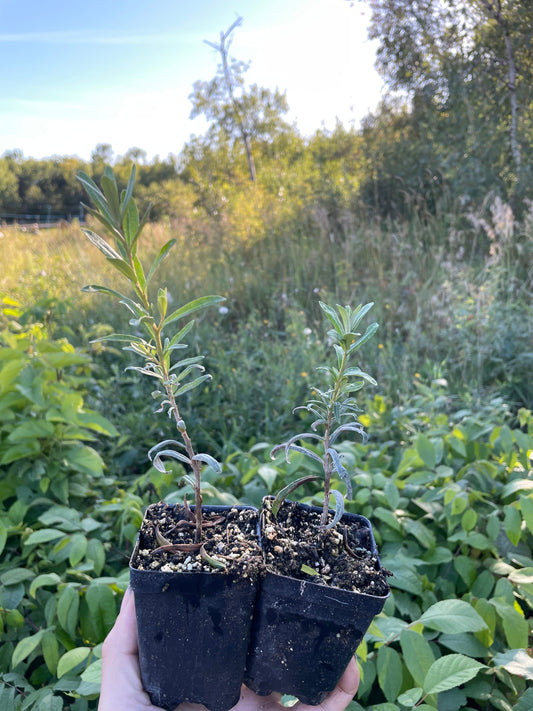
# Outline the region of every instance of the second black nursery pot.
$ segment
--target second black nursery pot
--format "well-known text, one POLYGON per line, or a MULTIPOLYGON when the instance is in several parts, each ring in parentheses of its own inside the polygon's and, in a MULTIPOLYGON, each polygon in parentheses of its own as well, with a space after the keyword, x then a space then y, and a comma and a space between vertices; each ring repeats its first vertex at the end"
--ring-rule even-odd
MULTIPOLYGON (((268 571, 261 584, 255 608, 252 634, 245 675, 245 684, 256 693, 263 695, 278 692, 294 695, 305 704, 315 705, 320 704, 337 683, 364 636, 374 616, 382 610, 389 593, 377 596, 341 589, 281 575, 268 571)), ((370 522, 364 517, 346 513, 341 520, 341 524, 355 523, 359 528, 361 542, 378 556, 370 522)), ((321 509, 298 504, 305 509, 316 511, 321 509)))
MULTIPOLYGON (((203 704, 211 711, 227 711, 238 702, 249 640, 257 583, 253 577, 237 577, 231 574, 218 572, 166 572, 135 569, 130 564, 130 583, 134 593, 139 642, 139 658, 143 685, 154 705, 169 710, 186 701, 203 704)), ((229 511, 227 507, 208 506, 203 511, 221 513, 229 511)))

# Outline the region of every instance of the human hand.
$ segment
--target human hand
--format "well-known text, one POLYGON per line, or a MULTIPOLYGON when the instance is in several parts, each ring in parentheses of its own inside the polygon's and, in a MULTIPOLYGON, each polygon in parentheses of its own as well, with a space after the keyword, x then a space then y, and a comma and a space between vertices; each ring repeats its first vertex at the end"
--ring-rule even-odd
MULTIPOLYGON (((98 711, 161 711, 159 707, 152 705, 148 695, 143 688, 140 675, 138 656, 137 631, 133 592, 128 588, 124 597, 119 615, 113 628, 104 642, 102 652, 102 684, 98 711)), ((344 711, 356 692, 359 684, 359 673, 357 664, 353 658, 336 687, 319 706, 309 706, 299 702, 293 707, 294 711, 344 711)), ((285 708, 281 703, 281 695, 258 696, 243 685, 240 700, 231 711, 280 711, 285 708)), ((203 705, 186 703, 178 706, 176 711, 201 711, 205 709, 203 705)))

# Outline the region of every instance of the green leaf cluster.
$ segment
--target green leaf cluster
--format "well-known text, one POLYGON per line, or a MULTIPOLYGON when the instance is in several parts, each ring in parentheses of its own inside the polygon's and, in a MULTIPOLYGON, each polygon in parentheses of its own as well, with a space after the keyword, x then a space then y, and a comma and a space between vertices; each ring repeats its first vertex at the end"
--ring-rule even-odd
POLYGON ((47 710, 87 711, 91 702, 95 708, 100 679, 85 677, 98 668, 102 642, 115 621, 120 597, 129 579, 122 572, 125 563, 111 564, 113 546, 127 537, 132 540, 141 519, 140 500, 126 495, 118 513, 109 513, 103 499, 111 491, 119 495, 108 478, 100 452, 103 440, 119 436, 114 424, 84 405, 91 367, 91 359, 64 339, 52 340, 43 324, 23 325, 14 319, 20 307, 11 300, 9 327, 0 333, 0 707, 2 711, 47 710))

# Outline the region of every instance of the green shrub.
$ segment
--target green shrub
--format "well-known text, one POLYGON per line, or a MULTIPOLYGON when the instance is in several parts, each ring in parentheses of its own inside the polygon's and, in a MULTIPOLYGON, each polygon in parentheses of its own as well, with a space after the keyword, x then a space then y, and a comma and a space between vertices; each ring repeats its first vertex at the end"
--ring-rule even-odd
POLYGON ((34 709, 86 711, 99 688, 93 681, 101 643, 115 620, 118 594, 127 586, 127 577, 120 576, 126 561, 117 558, 112 549, 122 533, 133 537, 140 520, 140 504, 135 497, 118 492, 106 476, 104 464, 98 451, 100 439, 119 434, 109 420, 84 406, 84 389, 90 366, 89 358, 63 339, 51 340, 42 324, 21 325, 14 317, 22 315, 16 303, 4 310, 10 326, 0 333, 0 622, 0 708, 4 711, 34 709), (103 498, 115 494, 108 504, 103 498))
MULTIPOLYGON (((343 445, 344 465, 355 473, 353 501, 346 504, 347 509, 367 516, 373 523, 383 565, 392 572, 392 593, 382 613, 376 618, 358 651, 363 681, 351 711, 403 711, 408 708, 445 711, 530 709, 533 702, 533 660, 527 651, 531 645, 533 597, 533 415, 522 409, 515 425, 500 399, 477 411, 454 409, 442 382, 432 389, 419 386, 420 394, 406 408, 393 407, 380 396, 364 408, 367 414, 360 417, 372 436, 370 442, 364 446, 343 445)), ((294 477, 294 461, 284 477, 284 462, 278 461, 273 464, 278 486, 294 477)), ((312 473, 318 465, 300 456, 300 473, 312 473)), ((309 491, 305 501, 320 505, 320 493, 309 491)))

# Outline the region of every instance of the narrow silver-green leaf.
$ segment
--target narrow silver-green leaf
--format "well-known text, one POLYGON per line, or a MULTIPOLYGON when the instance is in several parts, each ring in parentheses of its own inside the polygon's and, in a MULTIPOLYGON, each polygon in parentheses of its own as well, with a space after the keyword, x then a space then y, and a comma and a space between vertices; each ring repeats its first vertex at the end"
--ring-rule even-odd
POLYGON ((175 321, 188 316, 194 312, 220 302, 225 301, 225 297, 212 295, 210 296, 201 297, 192 301, 177 309, 167 317, 163 323, 163 327, 175 321))
POLYGON ((319 478, 313 475, 309 475, 300 478, 292 482, 279 491, 274 500, 271 508, 273 516, 276 516, 285 498, 300 486, 311 481, 317 480, 319 478))
POLYGON ((162 460, 161 457, 166 457, 171 458, 184 463, 191 464, 189 457, 179 452, 172 450, 164 450, 157 453, 153 460, 153 465, 156 469, 162 473, 168 473, 162 460))
POLYGON ((348 499, 352 499, 352 487, 350 478, 349 474, 347 470, 343 465, 341 461, 338 452, 333 448, 331 447, 327 449, 326 455, 329 455, 332 461, 334 470, 336 471, 338 475, 345 484, 346 486, 346 495, 348 499))
POLYGON ((222 468, 219 462, 210 455, 205 453, 198 453, 191 458, 195 461, 200 461, 206 464, 218 474, 222 473, 222 468))
POLYGON ((325 526, 326 530, 333 528, 340 520, 344 513, 344 498, 341 492, 334 490, 330 490, 330 496, 333 495, 335 499, 335 513, 333 518, 331 522, 325 526))
POLYGON ((207 380, 211 380, 211 376, 208 374, 201 376, 190 382, 178 388, 174 394, 177 397, 191 390, 207 380))
POLYGON ((97 234, 90 230, 83 228, 82 231, 92 244, 98 248, 107 258, 114 259, 120 259, 120 256, 113 247, 109 245, 106 241, 97 234))
POLYGON ((122 220, 125 216, 133 193, 136 176, 136 168, 135 163, 132 167, 126 189, 122 194, 121 207, 121 212, 122 220))
POLYGON ((176 243, 177 239, 171 239, 165 244, 164 244, 159 253, 152 264, 149 270, 148 274, 146 278, 146 283, 148 284, 153 276, 156 270, 165 257, 167 256, 170 250, 176 243))
POLYGON ((371 338, 375 334, 379 327, 378 323, 375 322, 369 326, 365 332, 366 333, 353 343, 350 346, 347 351, 348 355, 351 355, 354 351, 358 349, 371 338))

